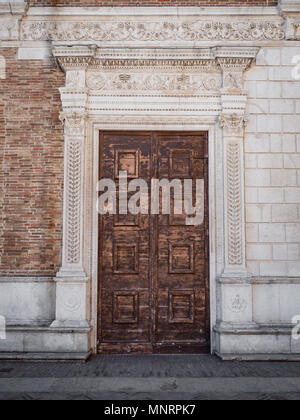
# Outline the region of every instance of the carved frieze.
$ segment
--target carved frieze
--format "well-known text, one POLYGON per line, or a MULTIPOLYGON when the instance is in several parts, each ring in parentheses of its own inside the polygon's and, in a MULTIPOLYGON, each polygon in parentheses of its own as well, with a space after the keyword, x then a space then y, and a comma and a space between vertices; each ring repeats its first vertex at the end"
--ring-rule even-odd
POLYGON ((92 71, 87 73, 87 87, 93 90, 108 91, 125 91, 129 92, 138 91, 168 91, 183 92, 190 91, 194 92, 205 91, 219 91, 222 85, 221 76, 220 74, 203 74, 198 75, 185 73, 179 74, 168 74, 140 73, 136 74, 124 73, 103 73, 92 71))
POLYGON ((28 40, 51 41, 73 41, 77 42, 89 40, 93 41, 112 42, 122 42, 127 41, 160 42, 181 41, 194 42, 206 40, 213 41, 242 41, 281 40, 285 38, 284 28, 284 24, 282 20, 275 21, 259 20, 243 20, 233 21, 225 20, 220 21, 213 19, 214 20, 158 21, 118 21, 111 22, 97 21, 65 21, 59 20, 53 21, 24 21, 21 28, 21 40, 28 40))

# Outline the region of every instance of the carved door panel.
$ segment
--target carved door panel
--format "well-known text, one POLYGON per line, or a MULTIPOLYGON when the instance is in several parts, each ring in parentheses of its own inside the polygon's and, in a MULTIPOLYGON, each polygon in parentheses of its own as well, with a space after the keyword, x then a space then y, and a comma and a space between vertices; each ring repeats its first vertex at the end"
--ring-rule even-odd
MULTIPOLYGON (((152 351, 151 342, 151 305, 150 262, 150 215, 121 215, 118 210, 117 215, 107 215, 100 217, 100 258, 99 262, 100 270, 100 299, 99 312, 101 316, 99 321, 100 329, 100 341, 99 352, 105 352, 152 351)), ((119 171, 127 171, 129 181, 133 179, 141 178, 150 183, 151 178, 151 158, 152 134, 102 133, 100 141, 100 172, 101 178, 114 179, 118 190, 120 182, 119 171)))
POLYGON ((209 348, 209 313, 208 260, 209 256, 208 247, 208 170, 207 133, 197 135, 173 134, 161 134, 157 135, 158 161, 158 179, 179 179, 184 186, 184 180, 193 180, 193 199, 195 200, 195 187, 197 179, 204 180, 204 184, 202 200, 205 209, 203 222, 199 225, 186 225, 186 219, 189 215, 184 213, 180 215, 174 214, 175 205, 171 205, 171 215, 160 214, 157 220, 157 235, 155 249, 157 253, 158 267, 156 281, 156 307, 155 348, 157 352, 206 352, 209 348))
POLYGON ((99 293, 98 352, 105 353, 205 352, 209 351, 209 299, 208 276, 209 265, 208 258, 208 182, 207 133, 196 134, 119 132, 103 132, 100 136, 100 177, 115 180, 118 190, 120 184, 119 171, 127 171, 129 181, 140 178, 146 181, 150 189, 152 178, 163 179, 204 179, 204 191, 205 213, 204 222, 199 226, 186 226, 186 215, 174 215, 174 197, 171 193, 171 214, 165 215, 123 215, 122 214, 99 216, 99 293))

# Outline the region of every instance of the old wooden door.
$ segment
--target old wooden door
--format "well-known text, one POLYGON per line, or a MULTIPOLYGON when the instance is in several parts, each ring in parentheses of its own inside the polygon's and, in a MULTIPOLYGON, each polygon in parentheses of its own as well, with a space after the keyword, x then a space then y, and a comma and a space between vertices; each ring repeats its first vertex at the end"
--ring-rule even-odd
POLYGON ((208 133, 101 132, 100 137, 100 178, 114 179, 118 190, 120 181, 119 176, 120 171, 127 171, 129 181, 139 178, 145 180, 151 189, 151 179, 180 179, 204 179, 205 190, 204 197, 205 213, 204 222, 197 226, 187 226, 185 222, 187 216, 174 214, 174 200, 171 200, 171 213, 155 215, 148 214, 128 215, 117 214, 99 216, 99 296, 98 349, 99 353, 203 353, 209 351, 210 332, 209 319, 209 268, 208 225, 208 133))

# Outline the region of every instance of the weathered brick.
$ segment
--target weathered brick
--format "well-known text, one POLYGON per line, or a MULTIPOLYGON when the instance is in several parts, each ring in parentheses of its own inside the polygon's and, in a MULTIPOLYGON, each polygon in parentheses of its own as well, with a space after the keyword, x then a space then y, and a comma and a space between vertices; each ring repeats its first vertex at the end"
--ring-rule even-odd
POLYGON ((64 85, 63 73, 49 62, 37 61, 17 61, 17 50, 12 48, 2 48, 0 52, 6 59, 7 69, 5 80, 0 80, 0 166, 0 271, 1 275, 16 275, 41 274, 54 275, 60 265, 61 239, 63 172, 63 139, 62 126, 58 118, 61 105, 58 87, 64 85))

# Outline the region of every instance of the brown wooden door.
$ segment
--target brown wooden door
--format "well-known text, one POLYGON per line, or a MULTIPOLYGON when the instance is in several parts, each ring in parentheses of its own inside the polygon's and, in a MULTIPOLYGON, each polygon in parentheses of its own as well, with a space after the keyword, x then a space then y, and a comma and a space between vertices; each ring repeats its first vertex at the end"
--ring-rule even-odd
POLYGON ((205 212, 204 223, 198 226, 186 226, 186 215, 174 215, 173 199, 171 205, 171 214, 165 215, 109 215, 99 216, 99 296, 98 349, 99 353, 128 353, 132 352, 151 353, 204 353, 209 351, 210 332, 209 319, 209 262, 208 239, 208 140, 206 132, 200 133, 104 132, 100 133, 100 177, 114 179, 118 188, 120 180, 118 178, 119 171, 128 171, 128 181, 141 177, 148 183, 150 192, 151 179, 204 179, 205 189, 205 212))

